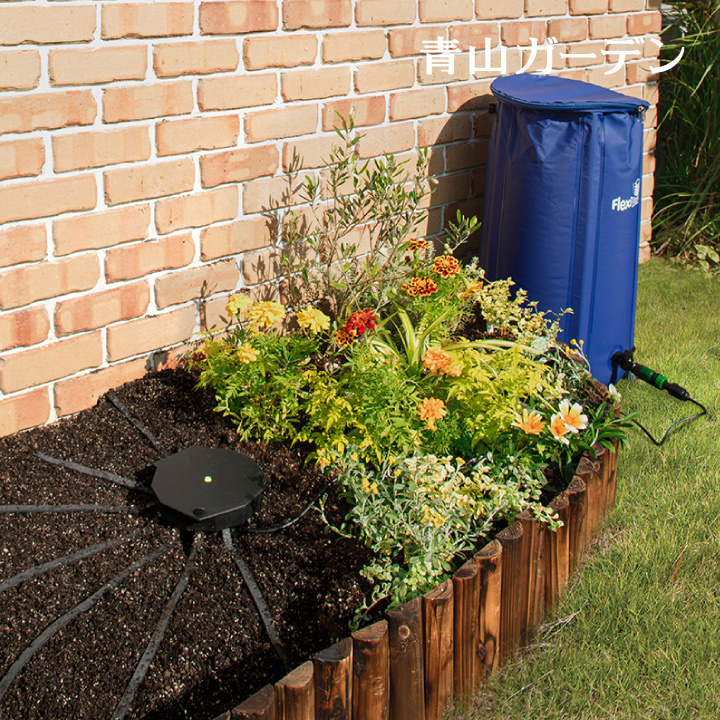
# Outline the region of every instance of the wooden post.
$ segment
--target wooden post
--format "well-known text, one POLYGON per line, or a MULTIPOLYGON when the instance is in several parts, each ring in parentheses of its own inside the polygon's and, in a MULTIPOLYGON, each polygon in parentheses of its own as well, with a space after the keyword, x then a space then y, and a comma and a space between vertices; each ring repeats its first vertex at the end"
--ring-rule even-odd
POLYGON ((619 440, 613 440, 614 451, 607 451, 608 467, 607 489, 606 498, 606 512, 612 509, 615 505, 617 484, 617 473, 619 449, 619 440))
POLYGON ((277 720, 314 720, 315 714, 314 698, 313 665, 312 661, 307 661, 287 675, 275 685, 276 714, 277 720))
POLYGON ((568 529, 569 533, 569 567, 570 573, 576 572, 579 566, 587 545, 586 511, 587 507, 586 487, 584 481, 576 474, 566 490, 569 503, 568 529))
POLYGON ((527 574, 524 570, 522 563, 523 530, 521 523, 517 521, 497 534, 497 538, 503 547, 502 560, 502 574, 503 578, 501 594, 501 663, 505 663, 508 658, 521 646, 523 629, 527 612, 527 574))
POLYGON ((231 714, 232 720, 276 720, 275 690, 272 685, 268 685, 234 708, 231 714))
POLYGON ((469 560, 457 571, 453 577, 454 611, 454 686, 456 695, 469 695, 475 688, 475 680, 477 676, 476 663, 480 662, 478 657, 479 639, 479 613, 480 577, 474 560, 469 560))
POLYGON ((583 457, 578 466, 576 473, 583 481, 586 486, 586 533, 587 545, 589 545, 596 531, 598 525, 602 516, 603 491, 602 484, 602 479, 599 470, 599 465, 597 461, 592 461, 587 457, 583 457))
POLYGON ((568 526, 569 502, 567 495, 563 492, 549 505, 558 515, 564 525, 556 531, 546 533, 546 607, 550 610, 554 607, 569 577, 569 530, 568 526))
POLYGON ((453 696, 454 675, 453 662, 453 636, 454 624, 453 585, 449 580, 423 596, 423 609, 425 652, 425 698, 426 720, 439 720, 453 696))
POLYGON ((352 696, 353 720, 388 720, 390 695, 389 678, 389 648, 388 625, 386 621, 380 621, 368 627, 362 628, 352 634, 353 648, 353 681, 352 696))
POLYGON ((386 614, 389 630, 390 674, 390 715, 393 720, 421 720, 425 717, 424 660, 422 602, 419 597, 389 611, 386 614))
POLYGON ((524 623, 523 643, 527 643, 532 633, 544 615, 545 604, 545 539, 546 525, 531 515, 530 511, 524 511, 517 516, 517 520, 521 525, 523 530, 522 563, 527 572, 527 588, 526 615, 524 623))
POLYGON ((483 683, 489 673, 494 672, 499 668, 502 642, 501 633, 502 549, 501 543, 497 540, 493 540, 482 548, 475 556, 475 561, 479 571, 480 579, 479 622, 479 658, 481 662, 476 665, 477 676, 476 684, 483 683))
POLYGON ((315 690, 315 720, 351 720, 352 716, 352 641, 349 637, 315 655, 313 659, 315 690))

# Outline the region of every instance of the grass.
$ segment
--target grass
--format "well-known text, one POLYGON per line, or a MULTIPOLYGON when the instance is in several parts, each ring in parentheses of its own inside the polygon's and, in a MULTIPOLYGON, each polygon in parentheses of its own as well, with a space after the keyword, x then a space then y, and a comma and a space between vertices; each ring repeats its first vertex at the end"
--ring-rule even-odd
MULTIPOLYGON (((682 426, 660 449, 651 444, 639 430, 632 430, 631 449, 620 457, 617 503, 581 573, 570 584, 552 620, 575 617, 539 633, 534 640, 536 649, 525 652, 490 681, 489 691, 468 702, 458 703, 450 715, 456 720, 557 719, 656 719, 717 718, 720 693, 720 442, 716 419, 720 408, 720 279, 655 259, 640 270, 636 331, 637 359, 688 389, 693 397, 707 406, 711 415, 682 426)), ((638 410, 638 419, 659 438, 674 420, 692 414, 694 406, 678 401, 638 381, 620 381, 624 410, 638 410)))

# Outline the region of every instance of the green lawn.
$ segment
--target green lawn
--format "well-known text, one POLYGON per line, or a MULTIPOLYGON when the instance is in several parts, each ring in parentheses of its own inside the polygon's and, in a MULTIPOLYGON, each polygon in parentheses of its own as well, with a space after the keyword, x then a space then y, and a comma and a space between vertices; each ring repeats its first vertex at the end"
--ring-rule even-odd
MULTIPOLYGON (((632 430, 630 451, 620 457, 617 506, 606 520, 603 532, 579 576, 571 582, 552 621, 576 614, 572 620, 539 633, 534 640, 535 648, 524 653, 491 681, 488 692, 455 708, 451 716, 457 720, 553 719, 560 718, 649 720, 653 719, 718 718, 720 702, 720 436, 717 423, 720 383, 720 279, 655 260, 640 269, 636 331, 637 359, 688 389, 692 396, 707 406, 711 417, 695 420, 680 429, 659 449, 637 429, 632 430)), ((624 410, 638 410, 638 419, 658 437, 676 420, 694 412, 695 405, 680 402, 638 381, 620 381, 624 410)))

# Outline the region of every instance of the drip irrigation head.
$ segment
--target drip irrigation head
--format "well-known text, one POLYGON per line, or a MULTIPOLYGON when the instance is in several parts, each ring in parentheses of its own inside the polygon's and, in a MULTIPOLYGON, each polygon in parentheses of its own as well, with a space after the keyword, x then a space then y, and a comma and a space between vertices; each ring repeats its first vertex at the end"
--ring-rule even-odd
POLYGON ((195 531, 218 531, 244 524, 254 513, 267 481, 267 477, 261 467, 253 460, 247 456, 229 449, 206 448, 194 446, 157 461, 151 487, 164 513, 175 526, 195 531))

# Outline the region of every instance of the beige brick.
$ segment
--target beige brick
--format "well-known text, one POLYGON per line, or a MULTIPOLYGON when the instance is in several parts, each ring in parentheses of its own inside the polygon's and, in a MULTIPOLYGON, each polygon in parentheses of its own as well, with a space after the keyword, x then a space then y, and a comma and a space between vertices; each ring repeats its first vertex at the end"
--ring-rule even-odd
POLYGON ((419 18, 421 22, 445 22, 459 20, 472 20, 474 16, 473 0, 419 0, 419 18))
POLYGON ((10 185, 0 189, 0 223, 44 217, 49 217, 71 211, 88 210, 94 208, 97 202, 97 190, 94 177, 87 175, 65 178, 10 185))
POLYGON ((200 162, 201 175, 203 187, 214 187, 221 184, 242 182, 259 177, 273 174, 277 171, 279 164, 279 154, 277 148, 273 145, 248 147, 202 156, 200 162))
POLYGON ((262 248, 275 243, 277 236, 276 224, 272 218, 264 217, 257 217, 244 219, 227 225, 217 225, 204 229, 201 234, 201 260, 206 261, 222 257, 236 255, 251 250, 262 248))
POLYGON ((91 407, 109 390, 141 377, 146 374, 146 361, 143 357, 133 360, 116 364, 106 368, 65 380, 58 381, 54 386, 55 404, 56 412, 59 417, 72 414, 91 407))
POLYGON ((159 156, 190 153, 199 150, 208 150, 233 146, 237 143, 240 127, 239 115, 222 115, 160 122, 156 128, 156 136, 157 152, 159 156))
POLYGON ((384 31, 379 30, 353 32, 343 31, 326 35, 323 41, 323 62, 328 63, 376 59, 383 56, 387 48, 387 42, 384 31))
POLYGON ((271 104, 275 101, 278 92, 277 81, 275 73, 264 73, 260 74, 200 79, 198 89, 198 102, 201 110, 225 110, 271 104))
POLYGON ((189 306, 155 316, 143 318, 112 326, 107 329, 108 359, 112 362, 148 352, 165 348, 187 340, 192 336, 196 325, 196 312, 195 307, 189 306))
POLYGON ((183 158, 178 160, 164 161, 151 164, 138 165, 106 171, 104 175, 105 191, 105 198, 108 205, 113 205, 147 199, 188 192, 193 189, 195 172, 192 158, 183 158))
POLYGON ((417 12, 417 0, 394 0, 390 2, 383 0, 357 0, 356 9, 356 22, 358 26, 381 26, 411 24, 415 21, 417 12))
MULTIPOLYGON (((469 66, 467 71, 469 79, 477 79, 495 78, 499 75, 511 75, 520 72, 522 65, 521 53, 517 47, 505 46, 509 49, 506 55, 506 65, 501 74, 501 61, 499 49, 497 47, 491 48, 489 60, 489 70, 484 70, 486 60, 483 47, 476 48, 474 55, 475 69, 471 76, 469 66)), ((541 56, 545 53, 537 53, 541 56)), ((501 23, 501 30, 503 26, 501 23)))
POLYGON ((424 56, 427 51, 426 42, 436 42, 439 36, 444 40, 448 40, 448 29, 444 26, 431 26, 429 27, 395 28, 388 30, 388 42, 390 54, 393 58, 420 55, 424 56))
POLYGON ((156 226, 159 234, 166 234, 182 229, 207 226, 213 223, 234 219, 238 211, 238 189, 234 186, 196 194, 159 200, 156 205, 156 226))
POLYGON ((51 85, 84 85, 126 80, 144 80, 147 72, 147 49, 143 45, 121 47, 110 47, 51 50, 49 54, 49 73, 51 85))
POLYGON ((554 15, 566 15, 568 4, 567 0, 525 0, 525 17, 532 17, 554 15))
POLYGON ((44 164, 45 156, 44 141, 40 138, 25 138, 12 141, 0 142, 0 180, 11 178, 34 176, 39 175, 44 164))
POLYGON ((627 33, 632 36, 656 33, 661 32, 662 18, 660 12, 648 12, 646 13, 633 14, 627 16, 627 33))
POLYGON ((492 22, 481 23, 475 22, 467 25, 455 25, 451 27, 448 34, 450 39, 457 41, 458 47, 463 51, 467 51, 470 46, 483 49, 484 50, 486 39, 490 39, 492 48, 497 46, 500 40, 500 23, 492 22))
POLYGON ((445 170, 449 173, 471 168, 473 169, 486 163, 489 143, 487 139, 480 139, 456 145, 452 145, 445 149, 445 170))
POLYGON ((293 106, 280 109, 272 109, 248 112, 245 119, 246 141, 251 142, 257 142, 301 135, 312 133, 316 130, 318 122, 318 108, 316 104, 309 105, 293 106))
POLYGON ((36 306, 13 312, 5 312, 0 315, 0 351, 6 351, 18 347, 24 347, 37 344, 47 339, 50 327, 50 323, 46 308, 36 306))
POLYGON ((553 38, 559 42, 573 42, 586 40, 588 36, 588 18, 555 18, 548 21, 548 28, 547 33, 548 37, 553 38))
POLYGON ((374 63, 358 66, 355 75, 355 88, 357 92, 362 94, 380 92, 408 87, 412 87, 415 81, 415 63, 411 60, 401 60, 399 61, 374 63))
POLYGON ((654 153, 646 153, 643 157, 643 174, 647 174, 654 173, 656 166, 656 158, 654 153))
POLYGON ((244 62, 246 69, 255 70, 271 67, 292 67, 313 64, 317 55, 318 41, 314 35, 308 34, 301 35, 248 37, 244 41, 244 62))
POLYGON ((106 88, 103 92, 103 120, 108 123, 145 119, 190 113, 193 108, 193 98, 192 81, 180 81, 128 87, 114 87, 106 88))
MULTIPOLYGON (((642 178, 642 197, 653 197, 654 191, 655 180, 653 175, 647 175, 642 178)), ((656 140, 656 136, 653 142, 653 148, 655 139, 656 140)))
POLYGON ((469 113, 461 113, 449 118, 433 118, 418 122, 417 141, 418 146, 423 147, 439 144, 443 144, 470 139, 472 132, 472 120, 469 113))
POLYGON ((628 85, 647 82, 656 78, 657 76, 652 73, 651 68, 654 64, 653 62, 643 61, 645 62, 631 63, 626 63, 625 67, 626 75, 626 81, 628 85))
POLYGON ((167 274, 156 280, 155 287, 156 305, 161 309, 169 306, 208 297, 222 291, 234 290, 237 286, 240 276, 237 264, 233 258, 213 263, 186 269, 167 274))
POLYGON ((200 42, 188 42, 161 44, 155 47, 153 64, 155 72, 158 77, 171 77, 195 74, 204 74, 236 70, 239 62, 239 54, 234 40, 212 40, 200 42))
POLYGON ((659 90, 657 82, 649 83, 643 86, 643 99, 647 100, 651 105, 657 104, 659 99, 659 90))
POLYGON ((47 254, 47 232, 44 225, 26 225, 16 227, 9 230, 0 230, 0 267, 5 267, 17 264, 42 260, 47 254))
POLYGON ((49 393, 47 388, 41 388, 10 397, 0 401, 0 436, 5 436, 46 423, 50 415, 50 409, 49 393))
POLYGON ((448 99, 448 104, 447 111, 453 113, 459 111, 486 109, 493 100, 492 94, 490 90, 491 81, 481 81, 464 84, 449 85, 447 89, 448 99))
POLYGON ((243 189, 242 200, 243 210, 245 214, 261 213, 271 209, 301 204, 302 200, 300 196, 298 179, 287 176, 280 176, 267 179, 263 178, 247 182, 243 189))
POLYGON ((25 132, 44 129, 53 129, 78 125, 87 125, 93 123, 97 113, 97 106, 90 90, 79 90, 14 96, 0 99, 0 133, 25 132))
POLYGON ((287 172, 313 168, 326 167, 333 148, 339 144, 339 138, 335 135, 324 137, 318 137, 285 143, 283 150, 283 171, 287 172))
POLYGON ((350 90, 351 72, 350 67, 344 67, 334 67, 306 69, 285 71, 281 73, 281 93, 284 100, 288 101, 318 99, 336 96, 346 96, 350 90))
POLYGON ((428 88, 430 89, 412 90, 390 94, 390 121, 402 120, 443 113, 446 105, 446 94, 444 88, 428 88))
POLYGON ((192 236, 188 233, 181 233, 175 236, 171 236, 155 241, 146 241, 109 250, 106 255, 105 270, 108 282, 114 282, 138 278, 163 270, 183 267, 192 262, 195 251, 192 236))
POLYGON ((231 35, 256 32, 277 30, 278 24, 278 13, 276 0, 234 0, 227 2, 203 2, 200 6, 200 29, 203 34, 227 34, 231 35))
POLYGON ((606 74, 612 68, 608 64, 596 67, 587 68, 587 82, 611 89, 623 87, 625 82, 625 78, 621 68, 618 72, 614 72, 606 74))
POLYGON ((61 256, 85 250, 99 249, 146 238, 150 219, 150 206, 145 204, 126 207, 84 215, 56 219, 53 224, 53 235, 55 243, 55 254, 61 256))
POLYGON ((321 29, 335 27, 345 27, 350 25, 352 20, 352 5, 351 0, 283 0, 283 27, 287 30, 294 30, 302 28, 314 28, 321 29))
POLYGON ((620 37, 624 36, 626 31, 626 21, 624 16, 605 16, 601 17, 594 17, 589 19, 589 39, 604 39, 620 37))
POLYGON ((609 8, 610 12, 622 13, 627 12, 642 11, 646 9, 646 0, 609 0, 609 8))
POLYGON ((469 56, 466 52, 455 56, 452 67, 450 70, 445 66, 432 66, 429 73, 427 68, 428 64, 424 59, 418 60, 417 67, 417 78, 419 83, 424 85, 433 84, 439 84, 445 86, 449 83, 463 81, 467 81, 470 77, 469 56))
MULTIPOLYGON (((642 45, 643 53, 643 57, 648 58, 656 58, 659 56, 661 48, 654 42, 650 38, 646 38, 642 45)), ((655 37, 653 40, 660 41, 660 37, 655 37)))
POLYGON ((569 0, 569 11, 571 15, 579 15, 602 14, 608 12, 609 0, 569 0))
POLYGON ((657 130, 653 128, 649 128, 644 131, 643 142, 643 148, 644 152, 649 152, 653 151, 656 145, 657 141, 657 130))
POLYGON ((103 132, 85 132, 53 137, 53 152, 56 172, 98 167, 125 162, 132 162, 150 159, 151 147, 148 129, 143 127, 129 127, 103 132))
POLYGON ((368 129, 363 134, 357 146, 359 155, 363 157, 375 157, 380 156, 384 153, 396 153, 412 149, 415 145, 415 130, 412 122, 392 124, 386 127, 368 129))
POLYGON ((519 21, 503 24, 501 28, 501 33, 502 43, 509 48, 531 44, 530 38, 536 38, 538 45, 542 45, 546 39, 546 21, 519 21))
POLYGON ((328 131, 341 126, 341 118, 348 120, 352 114, 355 127, 380 124, 384 122, 386 110, 385 96, 374 96, 335 101, 324 104, 322 112, 322 129, 328 131))
POLYGON ((27 3, 23 5, 0 5, 0 45, 38 44, 91 41, 96 28, 96 8, 92 5, 59 5, 40 6, 27 3))
POLYGON ((557 73, 559 77, 562 77, 582 81, 588 81, 588 74, 596 68, 591 68, 587 70, 580 68, 576 68, 571 70, 562 70, 557 73))
POLYGON ((154 2, 145 4, 132 2, 130 3, 107 3, 102 6, 102 37, 106 39, 178 36, 193 34, 193 2, 154 2))
POLYGON ((282 271, 282 265, 280 261, 280 254, 277 250, 271 249, 265 249, 254 252, 246 253, 242 259, 243 281, 248 285, 255 285, 267 282, 278 277, 282 271))
POLYGON ((523 0, 476 0, 476 19, 481 20, 501 19, 510 18, 519 18, 523 13, 523 0))
POLYGON ((451 203, 457 202, 470 196, 470 173, 465 172, 437 177, 438 183, 430 197, 430 206, 435 207, 451 203))
POLYGON ((605 62, 605 57, 601 52, 606 49, 605 44, 600 42, 587 42, 589 43, 575 44, 566 46, 565 50, 566 58, 565 58, 568 68, 581 67, 585 67, 593 65, 602 64, 605 62))
POLYGON ((60 302, 56 305, 55 324, 56 335, 61 336, 101 328, 116 322, 141 316, 147 311, 150 299, 150 290, 147 282, 137 282, 98 292, 87 294, 60 302))
POLYGON ((0 52, 0 91, 9 90, 31 89, 37 86, 41 72, 40 55, 37 50, 24 49, 0 52))

